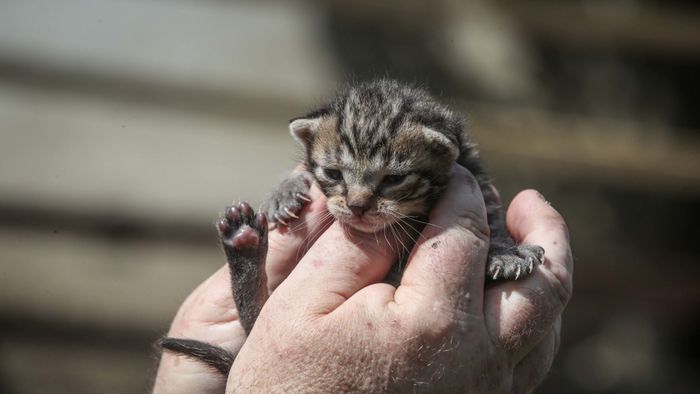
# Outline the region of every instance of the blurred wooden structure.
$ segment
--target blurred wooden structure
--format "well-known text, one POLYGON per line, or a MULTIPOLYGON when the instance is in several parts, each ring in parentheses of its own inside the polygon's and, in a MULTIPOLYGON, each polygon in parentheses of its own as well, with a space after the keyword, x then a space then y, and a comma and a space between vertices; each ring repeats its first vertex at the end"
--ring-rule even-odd
MULTIPOLYGON (((321 99, 343 76, 342 65, 328 52, 323 7, 317 2, 225 2, 84 0, 67 4, 15 0, 0 4, 0 349, 0 392, 21 393, 47 392, 116 393, 144 391, 152 375, 151 342, 164 331, 184 296, 223 262, 211 223, 222 207, 235 198, 257 202, 295 161, 296 148, 286 131, 286 121, 321 99)), ((700 140, 696 133, 678 132, 666 124, 556 112, 534 105, 456 97, 454 102, 469 115, 473 131, 505 197, 524 187, 538 187, 570 221, 577 259, 575 297, 565 319, 562 354, 544 391, 557 392, 556 385, 578 382, 567 364, 596 358, 591 341, 606 341, 607 318, 627 311, 639 327, 652 326, 649 352, 659 361, 685 362, 666 335, 683 335, 700 303, 698 252, 676 242, 665 226, 688 225, 683 210, 697 214, 700 191, 700 140)), ((654 26, 655 30, 618 28, 613 8, 537 1, 498 1, 498 6, 527 37, 560 45, 603 46, 614 40, 621 48, 696 59, 700 53, 699 16, 639 4, 629 24, 654 26), (612 22, 598 30, 600 17, 612 22)), ((645 391, 631 383, 630 392, 651 392, 693 366, 687 364, 673 371, 655 370, 645 391)), ((332 6, 347 11, 365 2, 334 1, 332 6)), ((594 392, 618 386, 583 386, 572 392, 594 392)), ((610 385, 628 383, 623 373, 610 385)), ((676 393, 690 386, 686 377, 676 393)))

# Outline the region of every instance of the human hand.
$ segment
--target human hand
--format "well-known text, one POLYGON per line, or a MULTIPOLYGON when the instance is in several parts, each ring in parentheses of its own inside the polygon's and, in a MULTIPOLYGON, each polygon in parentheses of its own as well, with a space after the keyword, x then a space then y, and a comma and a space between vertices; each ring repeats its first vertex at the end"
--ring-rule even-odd
POLYGON ((447 191, 433 211, 428 225, 409 258, 401 283, 397 288, 381 282, 396 258, 396 247, 373 235, 355 234, 348 238, 338 224, 332 225, 315 244, 263 307, 256 324, 234 363, 228 382, 228 392, 309 390, 326 392, 345 391, 410 391, 528 392, 539 382, 549 368, 557 347, 559 317, 571 293, 571 259, 565 225, 562 218, 534 192, 522 192, 513 202, 508 214, 509 228, 517 240, 542 245, 547 250, 545 264, 536 268, 531 276, 522 281, 499 283, 484 290, 485 263, 488 250, 488 229, 482 197, 471 174, 461 167, 455 167, 455 173, 447 191))
POLYGON ((531 391, 544 380, 558 351, 560 342, 561 316, 571 296, 573 289, 573 259, 570 247, 568 229, 563 218, 539 192, 527 190, 518 194, 512 201, 507 212, 507 222, 508 230, 517 243, 540 245, 545 249, 545 261, 524 280, 499 282, 485 290, 484 309, 489 328, 502 348, 512 355, 513 374, 511 393, 526 393, 531 391))
MULTIPOLYGON (((246 340, 246 335, 240 323, 236 306, 232 295, 230 277, 228 266, 224 265, 190 294, 179 309, 168 332, 169 337, 194 339, 217 345, 236 354, 246 340)), ((300 214, 300 219, 290 228, 271 231, 268 237, 268 251, 266 269, 268 287, 270 292, 279 285, 294 267, 306 250, 332 221, 327 214, 325 197, 315 185, 308 193, 313 199, 300 214)), ((174 352, 163 352, 154 384, 154 393, 221 393, 225 391, 226 377, 199 361, 174 352)))

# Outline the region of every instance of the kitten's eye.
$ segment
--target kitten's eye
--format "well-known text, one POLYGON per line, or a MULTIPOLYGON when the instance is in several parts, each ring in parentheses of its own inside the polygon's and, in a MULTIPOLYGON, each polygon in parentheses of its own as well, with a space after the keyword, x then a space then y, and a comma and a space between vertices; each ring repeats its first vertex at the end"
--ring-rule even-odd
POLYGON ((382 183, 387 186, 397 185, 399 184, 406 178, 407 174, 394 174, 392 175, 387 175, 383 178, 382 183))
POLYGON ((339 181, 343 181, 343 177, 342 172, 336 169, 325 168, 324 170, 324 174, 329 178, 333 180, 339 181))

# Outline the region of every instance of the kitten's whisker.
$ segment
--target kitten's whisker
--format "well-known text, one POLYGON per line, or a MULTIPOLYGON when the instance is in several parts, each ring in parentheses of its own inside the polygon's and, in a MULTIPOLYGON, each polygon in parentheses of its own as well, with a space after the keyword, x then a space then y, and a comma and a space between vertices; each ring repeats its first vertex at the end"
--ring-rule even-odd
POLYGON ((418 239, 425 238, 422 231, 423 228, 419 229, 415 228, 415 226, 409 223, 406 219, 406 217, 402 217, 404 218, 398 218, 398 220, 397 221, 403 223, 401 224, 405 224, 408 228, 409 229, 416 234, 417 238, 418 239))
MULTIPOLYGON (((305 254, 311 246, 311 241, 318 236, 320 232, 324 230, 327 226, 333 219, 333 215, 326 211, 317 214, 318 217, 313 218, 312 220, 317 222, 317 226, 312 231, 308 232, 302 241, 298 250, 297 251, 296 259, 299 260, 300 258, 300 254, 305 254)), ((307 227, 303 225, 306 223, 301 223, 298 228, 307 227)))
MULTIPOLYGON (((398 236, 397 238, 395 231, 392 226, 388 226, 389 230, 391 231, 392 235, 395 240, 398 240, 398 236)), ((399 252, 398 250, 394 251, 392 247, 392 251, 395 253, 399 254, 399 252)), ((391 242, 388 241, 390 245, 391 245, 391 242)), ((398 249, 398 245, 397 243, 397 247, 398 249)))
POLYGON ((409 197, 412 193, 408 193, 403 196, 394 200, 392 200, 396 203, 400 202, 405 199, 409 197))
POLYGON ((323 231, 332 224, 334 218, 332 214, 327 214, 320 219, 316 228, 308 234, 305 238, 304 243, 301 250, 303 250, 305 254, 312 246, 315 239, 319 237, 323 231))
POLYGON ((316 226, 312 231, 308 232, 304 240, 307 243, 311 241, 311 239, 316 238, 319 232, 323 231, 330 219, 331 221, 333 216, 327 213, 311 220, 316 221, 316 226))
POLYGON ((386 228, 385 226, 382 230, 385 240, 389 246, 392 251, 392 253, 396 253, 396 252, 393 248, 393 246, 391 242, 389 240, 386 233, 386 228))
POLYGON ((417 242, 417 240, 423 235, 407 223, 402 223, 402 219, 399 219, 396 223, 404 232, 408 238, 412 241, 414 247, 417 242), (415 232, 417 233, 418 237, 414 237, 404 226, 404 224, 410 229, 415 232))
MULTIPOLYGON (((407 256, 410 252, 410 249, 406 246, 402 239, 401 234, 398 234, 398 230, 393 227, 395 226, 390 226, 390 228, 393 234, 402 246, 407 256)), ((399 254, 399 259, 403 258, 402 257, 400 253, 399 254)))
MULTIPOLYGON (((411 240, 414 246, 417 244, 420 239, 425 238, 423 233, 410 224, 406 222, 401 218, 397 212, 389 212, 391 216, 395 219, 395 223, 400 227, 411 240), (409 231, 409 230, 415 233, 414 237, 409 231)), ((407 215, 403 215, 404 217, 407 215)))
POLYGON ((331 214, 326 211, 322 211, 317 213, 311 213, 307 215, 308 219, 302 221, 298 221, 295 225, 288 230, 288 233, 292 234, 307 227, 308 222, 315 221, 322 222, 328 214, 329 215, 331 214))
POLYGON ((404 222, 403 221, 395 212, 394 214, 395 222, 409 238, 413 243, 413 245, 415 245, 422 235, 422 233, 409 224, 404 222), (409 233, 408 229, 416 233, 417 237, 412 236, 410 232, 409 233), (409 228, 407 229, 404 226, 404 225, 409 228))
POLYGON ((432 226, 440 229, 444 231, 445 227, 441 226, 428 222, 417 219, 417 217, 413 216, 403 215, 403 217, 401 218, 413 221, 418 223, 423 224, 427 226, 432 226))

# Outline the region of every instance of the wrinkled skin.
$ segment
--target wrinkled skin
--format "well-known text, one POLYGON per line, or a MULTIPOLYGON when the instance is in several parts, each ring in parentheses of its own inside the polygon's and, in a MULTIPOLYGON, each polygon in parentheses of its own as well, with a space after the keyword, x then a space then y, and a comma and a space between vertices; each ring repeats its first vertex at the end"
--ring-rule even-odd
MULTIPOLYGON (((176 314, 167 335, 171 337, 196 339, 220 346, 236 354, 246 340, 246 334, 240 323, 235 303, 231 295, 230 275, 228 265, 224 265, 195 289, 186 299, 176 314)), ((309 193, 313 201, 306 205, 293 229, 278 229, 269 233, 266 269, 268 288, 271 292, 285 279, 296 265, 305 250, 310 246, 329 224, 329 220, 323 218, 327 212, 325 196, 314 186, 309 193)), ((199 361, 178 353, 163 352, 159 366, 153 393, 221 393, 225 392, 226 378, 199 361)))
MULTIPOLYGON (((324 205, 319 191, 311 189, 313 202, 301 215, 307 229, 285 234, 271 232, 267 271, 271 290, 281 284, 264 306, 247 342, 234 314, 225 269, 220 270, 189 297, 176 316, 169 335, 206 340, 240 352, 228 379, 228 392, 346 391, 357 390, 388 392, 419 391, 528 392, 541 382, 550 367, 559 344, 560 316, 570 296, 573 270, 566 226, 560 215, 535 191, 521 192, 512 202, 507 214, 508 229, 518 242, 542 245, 546 251, 544 264, 536 267, 530 277, 516 282, 501 282, 484 289, 484 266, 488 249, 488 236, 483 201, 470 173, 458 166, 447 192, 432 212, 429 225, 413 251, 398 288, 381 282, 395 259, 396 247, 381 239, 360 234, 347 235, 334 223, 295 266, 306 233, 314 233, 324 205)), ((224 392, 225 382, 217 374, 197 362, 178 355, 164 353, 156 383, 155 392, 224 392)))

